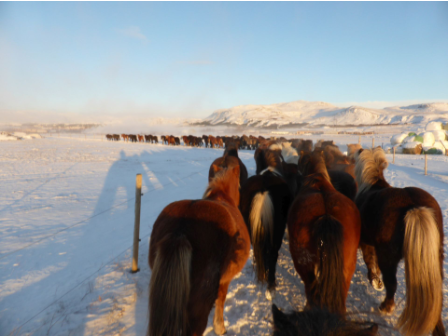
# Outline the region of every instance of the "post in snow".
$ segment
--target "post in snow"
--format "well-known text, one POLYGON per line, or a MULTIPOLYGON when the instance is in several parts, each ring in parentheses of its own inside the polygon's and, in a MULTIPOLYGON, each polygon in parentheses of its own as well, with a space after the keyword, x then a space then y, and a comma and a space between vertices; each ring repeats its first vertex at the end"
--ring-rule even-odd
POLYGON ((141 200, 142 174, 136 174, 136 186, 135 209, 135 215, 134 230, 133 249, 133 253, 132 266, 131 273, 135 273, 139 271, 138 264, 139 238, 140 220, 141 200))

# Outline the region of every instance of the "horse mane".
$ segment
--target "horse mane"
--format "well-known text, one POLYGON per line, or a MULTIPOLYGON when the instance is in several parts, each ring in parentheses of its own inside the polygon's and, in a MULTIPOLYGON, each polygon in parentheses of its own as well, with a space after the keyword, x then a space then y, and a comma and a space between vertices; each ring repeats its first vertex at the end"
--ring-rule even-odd
POLYGON ((388 162, 384 152, 381 147, 379 147, 372 149, 365 149, 356 153, 355 154, 355 173, 356 181, 358 184, 358 191, 357 196, 363 192, 368 190, 376 183, 381 179, 384 180, 383 171, 388 166, 388 162))
MULTIPOLYGON (((278 150, 273 150, 269 149, 265 151, 264 152, 265 161, 267 166, 267 167, 271 167, 282 174, 283 174, 282 164, 282 160, 281 157, 277 151, 278 150)), ((272 146, 268 147, 271 148, 272 146)))
POLYGON ((330 181, 328 181, 322 173, 315 173, 310 175, 309 175, 304 179, 303 183, 302 188, 307 189, 312 189, 322 191, 322 192, 327 191, 334 191, 335 189, 333 185, 332 185, 330 181))
MULTIPOLYGON (((229 185, 233 182, 229 181, 232 175, 231 172, 237 167, 235 166, 230 168, 228 167, 223 169, 216 172, 214 177, 209 183, 203 195, 202 199, 206 199, 210 198, 212 194, 216 191, 222 191, 226 194, 230 193, 229 192, 229 185)), ((235 158, 231 157, 224 157, 229 158, 236 160, 235 158)), ((239 172, 238 175, 239 178, 239 172)))
POLYGON ((321 173, 325 180, 327 180, 331 185, 331 180, 329 176, 327 168, 324 157, 322 156, 321 152, 317 151, 315 151, 311 153, 311 159, 309 159, 313 162, 314 166, 314 172, 312 173, 321 173))

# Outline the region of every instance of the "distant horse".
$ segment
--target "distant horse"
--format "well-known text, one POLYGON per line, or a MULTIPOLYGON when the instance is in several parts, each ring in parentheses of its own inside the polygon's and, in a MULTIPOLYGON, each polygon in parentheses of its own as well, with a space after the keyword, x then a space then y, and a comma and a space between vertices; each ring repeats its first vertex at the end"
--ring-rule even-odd
POLYGON ((203 135, 202 138, 204 142, 206 149, 209 145, 209 137, 207 135, 203 135))
POLYGON ((149 318, 148 335, 153 336, 179 336, 202 335, 207 325, 208 315, 215 304, 214 330, 217 335, 226 333, 223 316, 224 304, 230 282, 241 270, 245 265, 250 253, 250 238, 244 221, 238 208, 239 198, 239 166, 220 172, 209 185, 202 200, 185 200, 172 203, 163 210, 154 224, 150 240, 149 261, 152 272, 149 289, 149 318))
POLYGON ((272 308, 274 327, 274 331, 273 336, 373 336, 377 335, 378 329, 378 325, 374 323, 347 321, 341 315, 332 313, 324 309, 315 308, 301 312, 293 312, 286 314, 280 311, 275 304, 272 308))
POLYGON ((158 138, 155 134, 152 138, 152 141, 156 144, 158 144, 158 138))
POLYGON ((281 246, 286 226, 286 220, 289 207, 292 201, 292 196, 288 185, 283 176, 282 166, 281 161, 276 152, 267 150, 265 154, 265 158, 268 168, 261 172, 261 174, 250 177, 241 188, 240 205, 240 209, 250 233, 254 254, 254 264, 257 281, 261 283, 267 283, 267 288, 266 297, 271 300, 275 293, 276 283, 275 272, 278 256, 278 252, 281 246))
POLYGON ((302 173, 304 177, 315 173, 319 173, 323 175, 325 179, 333 185, 335 189, 354 201, 357 193, 357 184, 353 177, 349 174, 343 171, 327 170, 327 169, 322 151, 307 152, 301 151, 298 167, 300 172, 302 173))
POLYGON ((180 138, 178 137, 174 137, 175 143, 175 145, 180 145, 180 138))
POLYGON ((223 138, 222 140, 222 138, 218 136, 216 139, 217 139, 217 143, 219 148, 224 148, 223 138))
POLYGON ((145 141, 145 142, 150 143, 151 143, 152 135, 144 135, 145 141))
POLYGON ((413 187, 399 188, 391 187, 385 179, 383 172, 387 167, 388 163, 383 150, 378 148, 361 150, 355 155, 356 165, 355 172, 359 187, 356 202, 361 214, 362 226, 361 246, 368 271, 368 277, 374 287, 379 288, 379 276, 378 267, 382 274, 387 296, 380 306, 380 310, 386 313, 392 312, 395 306, 394 298, 397 287, 397 265, 403 257, 405 261, 406 291, 406 304, 397 324, 403 334, 416 336, 425 335, 431 331, 435 335, 446 335, 441 316, 442 303, 443 263, 444 256, 443 243, 444 238, 442 213, 439 205, 432 195, 421 189, 413 187))
POLYGON ((171 135, 172 136, 169 136, 167 140, 168 140, 168 145, 172 145, 175 146, 176 144, 175 137, 171 135))
POLYGON ((345 303, 352 277, 356 268, 357 252, 360 238, 361 224, 359 212, 354 202, 337 191, 322 174, 313 174, 305 178, 302 187, 290 208, 287 221, 291 255, 296 269, 304 283, 307 300, 307 307, 315 307, 326 308, 332 313, 344 314, 346 309, 345 303))
POLYGON ((128 140, 128 135, 125 134, 121 134, 121 136, 123 140, 124 141, 128 141, 129 139, 128 140))
POLYGON ((354 174, 355 167, 354 163, 345 155, 341 152, 337 146, 333 145, 328 145, 324 147, 323 146, 323 150, 327 167, 330 170, 334 170, 343 171, 350 174, 355 179, 355 172, 354 174))
POLYGON ((128 136, 132 143, 133 142, 137 142, 137 136, 132 134, 129 134, 128 136))
POLYGON ((182 136, 183 142, 184 142, 184 146, 189 146, 190 144, 190 140, 188 136, 182 136))
POLYGON ((211 148, 213 148, 218 145, 218 142, 216 138, 211 135, 208 137, 209 143, 211 148))
POLYGON ((145 142, 144 137, 143 135, 138 135, 138 142, 145 142))
POLYGON ((347 144, 347 156, 352 164, 353 163, 355 162, 354 158, 355 154, 356 153, 363 147, 359 144, 347 144))
POLYGON ((231 167, 238 165, 240 168, 240 188, 247 181, 248 175, 247 169, 243 162, 239 159, 238 154, 237 148, 233 145, 226 147, 224 152, 223 157, 216 159, 212 164, 209 171, 209 182, 215 177, 216 172, 224 168, 231 167))

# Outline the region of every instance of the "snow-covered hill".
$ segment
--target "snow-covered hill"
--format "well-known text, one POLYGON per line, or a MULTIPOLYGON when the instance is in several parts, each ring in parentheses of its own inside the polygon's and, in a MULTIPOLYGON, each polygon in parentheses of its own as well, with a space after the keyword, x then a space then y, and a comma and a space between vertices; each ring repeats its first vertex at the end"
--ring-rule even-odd
POLYGON ((383 109, 372 109, 359 106, 339 107, 323 102, 296 101, 289 103, 283 103, 268 105, 244 105, 216 111, 202 121, 201 125, 243 125, 263 128, 268 127, 283 127, 299 125, 316 126, 352 126, 361 125, 366 126, 396 124, 424 124, 433 120, 448 122, 448 103, 435 103, 388 107, 383 109))

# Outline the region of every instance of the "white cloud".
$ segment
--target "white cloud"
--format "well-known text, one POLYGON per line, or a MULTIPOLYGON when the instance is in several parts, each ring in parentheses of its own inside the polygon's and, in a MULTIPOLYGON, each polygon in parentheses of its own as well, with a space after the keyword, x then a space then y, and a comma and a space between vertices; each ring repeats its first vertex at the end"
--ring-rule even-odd
POLYGON ((147 37, 142 33, 139 27, 135 26, 134 26, 127 27, 129 28, 118 30, 118 31, 121 35, 135 39, 140 40, 143 42, 147 43, 148 41, 147 37))

